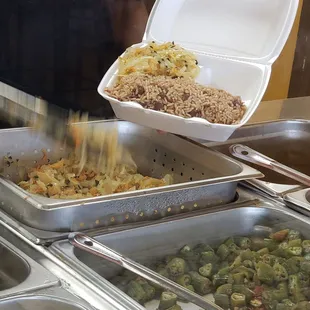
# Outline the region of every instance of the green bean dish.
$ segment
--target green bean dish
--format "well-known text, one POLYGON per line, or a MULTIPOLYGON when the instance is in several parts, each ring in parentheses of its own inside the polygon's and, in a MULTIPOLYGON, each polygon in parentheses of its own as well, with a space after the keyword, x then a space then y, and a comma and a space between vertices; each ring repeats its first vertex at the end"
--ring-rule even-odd
MULTIPOLYGON (((184 245, 174 256, 167 256, 155 263, 151 268, 163 276, 172 280, 186 288, 203 296, 212 293, 216 304, 226 310, 310 310, 310 240, 304 240, 299 231, 285 229, 271 234, 267 238, 259 237, 231 237, 218 246, 212 246, 200 243, 195 246, 184 245)), ((132 273, 125 271, 120 275, 112 278, 111 282, 139 303, 144 304, 154 299, 159 299, 158 310, 180 310, 180 302, 184 303, 184 300, 180 300, 172 293, 164 291, 159 287, 132 273)))

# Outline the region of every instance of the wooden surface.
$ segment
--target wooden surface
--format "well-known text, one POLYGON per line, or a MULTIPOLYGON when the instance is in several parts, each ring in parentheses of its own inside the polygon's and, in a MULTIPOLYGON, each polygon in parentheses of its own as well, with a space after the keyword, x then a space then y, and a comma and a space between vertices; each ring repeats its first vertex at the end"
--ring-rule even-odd
POLYGON ((301 119, 310 120, 310 97, 300 97, 296 98, 290 98, 282 100, 267 101, 261 102, 261 103, 248 123, 255 123, 259 122, 272 121, 282 119, 301 119))
POLYGON ((310 0, 304 0, 300 22, 299 32, 298 37, 296 50, 293 68, 291 79, 291 83, 289 91, 289 97, 295 97, 310 96, 310 24, 309 20, 310 8, 310 0))
MULTIPOLYGON (((267 90, 263 99, 264 101, 270 100, 274 100, 287 98, 288 96, 290 85, 291 75, 294 59, 296 44, 297 40, 300 21, 301 13, 303 5, 303 0, 300 0, 299 7, 295 22, 288 40, 280 56, 274 64, 272 69, 272 73, 270 82, 267 90)), ((310 2, 309 0, 304 0, 308 2, 308 6, 310 2)))

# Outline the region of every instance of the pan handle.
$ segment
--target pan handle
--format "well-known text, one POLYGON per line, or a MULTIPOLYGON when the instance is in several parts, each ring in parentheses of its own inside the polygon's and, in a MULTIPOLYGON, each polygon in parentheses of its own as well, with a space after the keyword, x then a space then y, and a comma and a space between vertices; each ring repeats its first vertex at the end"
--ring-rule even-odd
POLYGON ((82 233, 77 232, 75 233, 71 233, 68 238, 70 243, 74 246, 121 266, 126 269, 166 289, 206 310, 221 310, 223 309, 212 302, 204 299, 200 296, 190 291, 170 280, 164 277, 144 266, 124 256, 104 245, 82 233))
POLYGON ((289 167, 282 164, 246 146, 239 144, 231 145, 229 149, 232 155, 243 160, 256 164, 274 171, 280 174, 284 175, 301 183, 307 186, 310 186, 310 176, 309 176, 289 167))

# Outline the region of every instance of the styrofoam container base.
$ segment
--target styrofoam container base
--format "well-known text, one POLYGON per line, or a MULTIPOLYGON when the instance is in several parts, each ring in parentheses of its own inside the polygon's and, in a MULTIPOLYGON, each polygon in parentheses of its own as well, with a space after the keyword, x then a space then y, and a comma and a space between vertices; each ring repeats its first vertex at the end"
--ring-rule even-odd
POLYGON ((98 92, 110 102, 115 114, 119 118, 156 129, 181 135, 205 140, 222 142, 227 140, 236 129, 247 123, 257 108, 265 92, 269 82, 272 64, 279 55, 288 37, 294 21, 298 5, 298 0, 237 0, 232 2, 228 0, 157 0, 150 16, 143 41, 133 47, 142 47, 152 40, 158 43, 173 41, 196 55, 200 69, 200 73, 196 80, 199 84, 225 90, 235 96, 240 96, 247 108, 246 112, 240 122, 234 125, 214 124, 202 118, 184 118, 166 113, 143 108, 140 104, 133 102, 123 102, 111 97, 105 92, 105 88, 114 85, 118 72, 118 60, 112 65, 103 78, 98 88, 98 92), (212 19, 210 14, 216 14, 212 19), (211 28, 211 21, 215 27, 211 28))
MULTIPOLYGON (((202 118, 184 118, 166 113, 144 108, 139 104, 134 102, 122 102, 110 96, 104 92, 105 87, 112 86, 117 78, 118 68, 118 61, 115 62, 107 72, 100 84, 98 90, 101 95, 110 102, 115 114, 117 118, 124 119, 141 125, 168 132, 212 141, 226 141, 237 128, 246 123, 255 111, 260 102, 268 84, 271 70, 269 66, 235 60, 225 59, 198 53, 195 53, 200 67, 200 73, 196 80, 200 84, 226 90, 232 94, 240 96, 247 106, 247 110, 243 118, 239 124, 233 125, 213 124, 202 118)), ((145 46, 145 43, 135 45, 135 47, 145 46)))

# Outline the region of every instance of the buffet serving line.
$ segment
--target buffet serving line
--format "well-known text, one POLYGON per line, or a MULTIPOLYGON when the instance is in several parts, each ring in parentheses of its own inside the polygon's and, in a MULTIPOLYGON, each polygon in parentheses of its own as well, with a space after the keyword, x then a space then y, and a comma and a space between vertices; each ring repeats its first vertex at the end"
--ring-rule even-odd
MULTIPOLYGON (((158 260, 172 270, 179 267, 168 262, 185 256, 176 253, 188 246, 193 249, 203 243, 208 250, 203 253, 216 253, 222 262, 222 269, 214 273, 212 282, 205 291, 198 278, 191 286, 201 295, 207 296, 207 309, 226 309, 228 295, 237 299, 236 304, 241 305, 246 301, 238 301, 238 297, 246 296, 250 302, 259 304, 262 300, 253 287, 249 288, 238 284, 229 284, 227 276, 215 277, 226 269, 228 257, 220 251, 219 244, 225 249, 225 242, 234 237, 238 248, 246 249, 239 237, 253 241, 257 238, 270 242, 270 236, 278 231, 303 234, 288 242, 305 245, 310 236, 308 189, 297 181, 252 163, 239 161, 229 151, 229 145, 241 145, 247 146, 305 174, 310 174, 306 153, 309 144, 310 128, 308 105, 310 98, 298 98, 281 101, 262 102, 250 123, 236 131, 229 140, 223 143, 210 142, 202 144, 192 140, 146 128, 123 121, 115 121, 125 142, 133 153, 139 168, 147 175, 165 174, 172 169, 179 183, 162 188, 145 190, 143 194, 125 195, 121 192, 120 198, 100 197, 57 202, 50 206, 44 197, 34 197, 21 192, 13 182, 17 169, 13 164, 6 166, 7 155, 13 158, 27 156, 27 163, 33 163, 41 157, 39 150, 45 147, 53 163, 53 152, 57 146, 50 140, 29 133, 30 128, 1 130, 1 151, 6 159, 1 163, 7 177, 1 181, 1 207, 0 214, 2 254, 1 275, 3 286, 1 291, 0 304, 4 309, 17 305, 41 308, 48 305, 62 309, 144 309, 168 308, 171 296, 163 296, 152 290, 154 282, 152 271, 160 276, 155 286, 167 288, 164 273, 158 269, 158 260), (133 273, 123 272, 122 267, 129 268, 149 280, 144 282, 133 273), (141 287, 151 295, 147 297, 139 295, 141 287), (143 157, 141 148, 149 151, 147 158, 143 157), (271 113, 277 113, 279 119, 270 119, 271 113), (96 251, 101 257, 94 256, 96 251)), ((184 309, 201 309, 205 302, 184 293, 175 306, 184 309), (187 296, 192 303, 184 302, 187 296)), ((168 284, 169 291, 182 294, 178 289, 186 287, 186 278, 170 277, 177 286, 168 284)), ((251 251, 266 251, 264 259, 277 256, 267 243, 251 251)), ((234 279, 245 278, 240 265, 239 272, 233 273, 234 279)), ((111 121, 96 122, 93 126, 109 126, 111 121)), ((294 274, 290 273, 286 282, 290 285, 294 274)), ((200 272, 190 269, 192 278, 200 272)), ((309 306, 300 300, 301 310, 309 306)), ((213 262, 206 258, 203 267, 213 262)), ((298 269, 298 273, 307 275, 304 270, 298 269)))
POLYGON ((241 1, 241 6, 226 0, 216 2, 200 1, 158 0, 153 7, 142 42, 128 48, 107 71, 98 87, 99 94, 111 103, 117 119, 104 121, 89 119, 87 113, 69 112, 0 82, 0 112, 14 128, 0 130, 0 230, 0 245, 2 256, 0 263, 0 309, 104 309, 193 310, 197 309, 252 310, 305 310, 310 308, 310 166, 307 159, 310 143, 309 98, 260 103, 269 82, 272 65, 280 54, 292 27, 299 0, 266 1, 258 3, 241 1), (202 36, 201 29, 213 29, 202 36))

